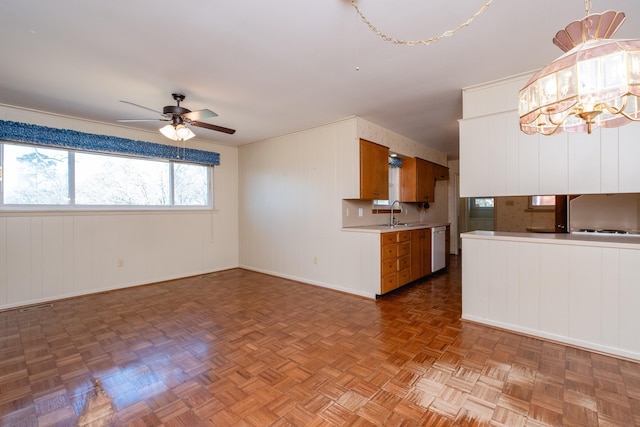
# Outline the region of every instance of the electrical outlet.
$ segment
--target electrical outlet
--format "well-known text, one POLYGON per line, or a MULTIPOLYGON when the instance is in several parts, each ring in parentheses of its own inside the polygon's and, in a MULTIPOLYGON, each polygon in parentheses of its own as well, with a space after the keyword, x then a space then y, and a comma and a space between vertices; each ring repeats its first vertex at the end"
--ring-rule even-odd
POLYGON ((318 262, 318 258, 316 255, 314 258, 314 264, 316 264, 317 266, 318 262))
POLYGON ((350 209, 348 208, 346 208, 346 216, 348 217, 350 214, 350 209))
POLYGON ((359 208, 358 211, 358 215, 359 217, 363 217, 364 213, 363 212, 363 208, 359 208))

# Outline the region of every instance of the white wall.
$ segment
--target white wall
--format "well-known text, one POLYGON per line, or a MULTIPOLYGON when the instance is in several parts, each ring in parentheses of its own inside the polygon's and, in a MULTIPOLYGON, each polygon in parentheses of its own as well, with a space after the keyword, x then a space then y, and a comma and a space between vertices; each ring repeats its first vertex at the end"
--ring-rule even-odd
MULTIPOLYGON (((368 297, 374 297, 380 290, 379 255, 379 234, 342 232, 342 199, 357 198, 359 190, 359 137, 388 146, 394 151, 407 155, 417 155, 428 160, 446 163, 446 155, 436 152, 434 157, 426 147, 421 151, 419 144, 358 118, 350 118, 334 123, 240 147, 239 151, 240 213, 240 267, 301 281, 368 297)), ((446 206, 446 187, 442 188, 443 205, 446 206)))
MULTIPOLYGON (((222 165, 214 167, 215 211, 128 211, 124 212, 94 211, 0 211, 0 309, 30 304, 78 295, 194 275, 236 267, 238 263, 237 179, 238 159, 237 149, 194 139, 189 141, 191 147, 220 153, 222 165)), ((164 138, 155 132, 146 132, 0 105, 0 119, 9 120, 53 127, 161 143, 165 143, 164 138)))
POLYGON ((358 137, 384 146, 389 147, 390 151, 409 157, 418 157, 447 167, 447 157, 446 153, 440 152, 418 143, 408 138, 358 117, 357 119, 358 137))
POLYGON ((358 178, 358 171, 354 176, 353 168, 345 165, 358 163, 357 137, 355 117, 346 120, 240 147, 239 152, 240 234, 240 267, 371 297, 376 293, 370 278, 377 278, 367 266, 367 260, 374 258, 360 252, 374 246, 377 235, 367 236, 341 232, 341 201, 343 192, 353 190, 353 180, 358 178), (371 239, 371 245, 360 245, 361 239, 371 239))
MULTIPOLYGON (((119 212, 97 211, 70 212, 48 211, 0 212, 0 309, 238 267, 243 267, 369 297, 379 292, 379 236, 375 234, 342 232, 342 199, 359 191, 359 137, 375 140, 378 134, 392 150, 446 165, 446 156, 368 122, 354 117, 315 128, 237 148, 192 139, 188 142, 193 148, 215 151, 221 154, 221 165, 214 167, 215 211, 135 211, 119 212)), ((169 142, 155 132, 148 132, 0 105, 1 119, 160 143, 169 142)))

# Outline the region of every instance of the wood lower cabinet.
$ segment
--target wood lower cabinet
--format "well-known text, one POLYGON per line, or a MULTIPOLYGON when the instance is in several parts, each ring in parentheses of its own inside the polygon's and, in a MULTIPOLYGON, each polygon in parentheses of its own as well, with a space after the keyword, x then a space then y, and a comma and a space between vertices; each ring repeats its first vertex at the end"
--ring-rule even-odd
POLYGON ((430 228, 411 230, 411 282, 431 273, 431 234, 432 230, 430 228))
POLYGON ((386 293, 410 282, 411 280, 411 231, 398 231, 381 234, 381 294, 386 293))
POLYGON ((450 246, 451 248, 450 241, 450 232, 451 230, 450 225, 446 225, 445 244, 445 268, 448 269, 450 265, 450 246))
MULTIPOLYGON (((432 228, 423 228, 418 229, 381 233, 381 276, 380 295, 384 294, 413 281, 420 279, 431 274, 432 234, 432 228)), ((446 267, 449 267, 449 226, 447 226, 446 241, 446 267)))
POLYGON ((372 200, 376 199, 380 200, 389 199, 388 167, 389 148, 361 139, 360 142, 360 199, 367 200, 372 200))

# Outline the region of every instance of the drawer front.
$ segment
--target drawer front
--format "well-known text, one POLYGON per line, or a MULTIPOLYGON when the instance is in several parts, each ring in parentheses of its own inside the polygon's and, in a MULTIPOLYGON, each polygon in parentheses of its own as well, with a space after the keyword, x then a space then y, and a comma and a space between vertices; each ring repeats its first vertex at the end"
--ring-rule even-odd
POLYGON ((407 270, 411 269, 410 268, 410 258, 409 256, 405 256, 400 258, 397 260, 397 267, 398 271, 407 270))
POLYGON ((410 271, 410 269, 405 269, 397 273, 398 279, 398 286, 401 286, 411 282, 410 271))
POLYGON ((381 269, 382 276, 385 276, 389 274, 393 273, 397 271, 397 263, 395 259, 390 259, 392 260, 387 260, 382 262, 381 269))
POLYGON ((410 254, 410 250, 411 246, 410 242, 406 242, 398 244, 397 253, 397 257, 402 257, 410 254))
POLYGON ((397 241, 400 242, 406 242, 410 241, 411 232, 409 231, 403 231, 396 233, 398 234, 397 241))
POLYGON ((385 276, 383 276, 381 286, 381 293, 385 293, 395 289, 398 287, 398 282, 397 277, 398 273, 392 273, 385 276))
POLYGON ((397 234, 399 233, 394 232, 392 233, 385 233, 381 234, 381 244, 383 245, 395 243, 397 242, 397 234))
POLYGON ((398 245, 396 244, 389 244, 382 246, 382 261, 398 257, 397 256, 397 251, 398 245))

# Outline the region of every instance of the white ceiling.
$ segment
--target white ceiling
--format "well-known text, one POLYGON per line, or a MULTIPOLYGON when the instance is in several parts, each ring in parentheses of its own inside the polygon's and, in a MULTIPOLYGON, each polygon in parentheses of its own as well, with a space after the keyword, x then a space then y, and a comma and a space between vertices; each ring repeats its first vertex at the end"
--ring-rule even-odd
MULTIPOLYGON (((207 122, 237 129, 235 136, 194 127, 198 138, 230 145, 242 145, 356 115, 456 158, 458 154, 458 120, 462 114, 461 88, 540 68, 563 53, 551 41, 557 31, 585 15, 583 0, 497 0, 467 28, 428 46, 404 46, 391 44, 376 36, 358 17, 349 0, 195 0, 180 2, 164 0, 55 0, 1 0, 0 5, 0 103, 110 123, 126 118, 155 118, 154 113, 118 102, 124 100, 159 110, 174 103, 171 92, 181 92, 188 96, 182 105, 192 110, 208 108, 220 114, 207 122)), ((486 0, 359 0, 359 7, 374 25, 387 34, 398 39, 424 39, 439 35, 461 24, 479 10, 486 0)), ((592 13, 612 9, 626 12, 627 20, 615 38, 640 38, 640 2, 636 0, 592 0, 592 13)), ((147 122, 126 125, 155 130, 165 123, 147 122)))

